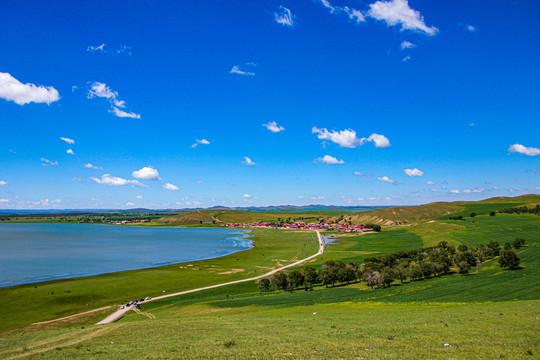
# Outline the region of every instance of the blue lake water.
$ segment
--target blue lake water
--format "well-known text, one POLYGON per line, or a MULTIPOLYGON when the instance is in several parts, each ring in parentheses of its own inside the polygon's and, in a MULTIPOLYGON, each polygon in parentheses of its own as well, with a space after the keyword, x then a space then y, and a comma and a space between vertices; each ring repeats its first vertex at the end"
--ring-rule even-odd
POLYGON ((145 268, 190 261, 214 258, 251 248, 252 244, 245 231, 214 228, 157 228, 130 226, 87 225, 63 224, 11 224, 0 224, 0 287, 4 287, 19 284, 145 268))

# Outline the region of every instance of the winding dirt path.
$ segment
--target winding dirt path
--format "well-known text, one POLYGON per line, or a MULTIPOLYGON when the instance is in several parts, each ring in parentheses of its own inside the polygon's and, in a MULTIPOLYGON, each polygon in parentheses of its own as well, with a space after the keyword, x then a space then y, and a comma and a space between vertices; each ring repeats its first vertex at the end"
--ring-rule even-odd
MULTIPOLYGON (((146 302, 164 299, 201 291, 246 282, 257 280, 273 275, 285 269, 294 267, 315 258, 323 253, 325 246, 319 231, 315 231, 317 235, 319 244, 319 249, 317 253, 301 260, 295 262, 278 268, 261 275, 255 277, 233 281, 209 286, 164 295, 153 298, 144 302, 146 302)), ((126 312, 132 309, 132 307, 127 307, 123 309, 119 309, 97 324, 98 325, 106 324, 114 322, 121 318, 126 312)))

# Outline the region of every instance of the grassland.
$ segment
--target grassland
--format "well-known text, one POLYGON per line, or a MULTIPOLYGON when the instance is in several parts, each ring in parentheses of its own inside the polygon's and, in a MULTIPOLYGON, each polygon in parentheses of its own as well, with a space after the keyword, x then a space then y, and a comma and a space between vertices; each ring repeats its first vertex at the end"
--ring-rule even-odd
MULTIPOLYGON (((402 284, 396 283, 386 289, 371 289, 362 282, 333 288, 317 287, 312 291, 259 293, 255 283, 249 282, 144 304, 143 311, 153 314, 157 318, 152 320, 131 312, 117 323, 101 327, 90 325, 100 317, 96 314, 73 321, 16 330, 0 335, 0 357, 22 356, 26 358, 55 359, 89 358, 112 359, 162 359, 185 358, 212 359, 221 358, 338 359, 538 359, 540 349, 540 217, 532 215, 481 215, 461 221, 441 219, 420 222, 410 226, 397 226, 379 233, 340 236, 335 244, 327 246, 324 254, 310 263, 317 267, 329 259, 360 262, 366 257, 434 245, 441 241, 457 244, 476 245, 498 240, 501 245, 518 237, 526 238, 526 246, 517 251, 522 263, 521 270, 502 270, 495 259, 483 263, 479 271, 474 270, 467 277, 456 274, 402 284)), ((186 275, 186 285, 175 284, 174 289, 195 287, 197 274, 206 274, 207 281, 221 280, 211 267, 217 261, 223 261, 222 270, 246 267, 246 272, 227 275, 227 280, 243 275, 247 277, 258 272, 256 263, 271 260, 261 256, 284 246, 290 246, 283 256, 295 250, 299 257, 317 250, 309 233, 261 230, 259 248, 210 262, 192 263, 201 270, 177 269, 186 275), (269 247, 260 252, 265 243, 269 247)), ((34 317, 40 310, 20 308, 19 312, 29 311, 34 317)), ((104 277, 91 279, 96 286, 105 281, 104 277)), ((467 204, 461 211, 480 210, 467 204)), ((154 275, 147 281, 159 281, 159 275, 154 275)), ((15 291, 32 291, 23 287, 15 291)))
POLYGON ((165 266, 157 268, 114 273, 73 279, 60 280, 5 288, 0 288, 0 303, 3 311, 0 331, 21 327, 36 322, 50 320, 109 305, 118 304, 136 298, 161 295, 163 291, 169 293, 256 276, 275 268, 280 264, 284 265, 316 253, 318 248, 318 243, 312 232, 298 233, 261 229, 253 230, 255 248, 216 259, 165 266))

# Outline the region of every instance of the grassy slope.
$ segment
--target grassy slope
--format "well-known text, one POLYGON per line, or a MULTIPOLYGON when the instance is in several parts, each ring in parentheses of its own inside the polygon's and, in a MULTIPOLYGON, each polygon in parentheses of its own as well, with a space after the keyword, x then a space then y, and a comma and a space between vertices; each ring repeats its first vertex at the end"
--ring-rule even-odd
POLYGON ((0 302, 2 310, 2 320, 0 324, 0 331, 16 328, 35 322, 49 320, 133 299, 148 296, 157 296, 164 290, 169 293, 255 276, 266 272, 280 264, 286 264, 293 259, 297 260, 311 255, 317 251, 318 245, 313 232, 298 233, 261 229, 256 229, 254 233, 255 248, 216 259, 165 266, 157 268, 115 273, 81 278, 61 280, 28 285, 24 285, 8 288, 0 288, 0 302), (244 269, 243 273, 219 274, 233 269, 244 269), (48 293, 55 291, 53 295, 48 293))

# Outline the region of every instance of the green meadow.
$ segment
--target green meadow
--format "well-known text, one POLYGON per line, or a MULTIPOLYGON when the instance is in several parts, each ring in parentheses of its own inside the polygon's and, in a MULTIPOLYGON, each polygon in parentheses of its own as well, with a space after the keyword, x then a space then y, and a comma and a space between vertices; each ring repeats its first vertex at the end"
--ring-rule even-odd
POLYGON ((279 359, 532 359, 540 357, 540 217, 533 215, 481 215, 463 220, 436 219, 407 226, 397 226, 378 233, 352 234, 337 237, 335 243, 327 246, 324 253, 309 264, 318 268, 329 259, 362 263, 363 258, 436 245, 440 241, 471 246, 496 241, 502 246, 518 237, 526 239, 526 245, 516 251, 521 260, 520 270, 502 270, 495 258, 485 262, 465 277, 456 273, 419 281, 395 282, 387 288, 372 289, 363 282, 327 288, 320 285, 311 290, 259 292, 256 282, 247 282, 142 304, 143 315, 131 312, 116 323, 102 326, 92 325, 111 311, 78 317, 72 320, 26 327, 31 322, 47 320, 85 310, 78 301, 69 305, 55 301, 46 292, 54 288, 56 292, 69 287, 73 296, 83 293, 103 296, 103 300, 90 306, 96 308, 124 298, 157 295, 162 288, 169 292, 254 276, 268 269, 316 253, 317 245, 312 233, 258 229, 254 232, 256 245, 254 249, 222 258, 154 269, 38 284, 38 288, 23 286, 0 290, 0 301, 6 315, 1 322, 4 331, 0 336, 0 358, 47 359, 97 358, 102 359, 224 359, 228 358, 279 359), (217 275, 235 269, 245 271, 217 275))

